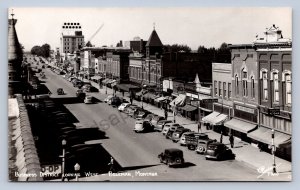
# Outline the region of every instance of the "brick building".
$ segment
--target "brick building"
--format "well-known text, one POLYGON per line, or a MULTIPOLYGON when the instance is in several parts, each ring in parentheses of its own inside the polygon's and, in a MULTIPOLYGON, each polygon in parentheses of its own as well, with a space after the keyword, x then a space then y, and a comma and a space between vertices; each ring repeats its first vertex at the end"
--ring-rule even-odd
POLYGON ((84 37, 82 34, 82 29, 80 23, 71 22, 65 22, 62 26, 62 31, 60 41, 61 45, 60 49, 62 54, 63 53, 69 53, 73 54, 74 52, 79 50, 84 47, 84 37))

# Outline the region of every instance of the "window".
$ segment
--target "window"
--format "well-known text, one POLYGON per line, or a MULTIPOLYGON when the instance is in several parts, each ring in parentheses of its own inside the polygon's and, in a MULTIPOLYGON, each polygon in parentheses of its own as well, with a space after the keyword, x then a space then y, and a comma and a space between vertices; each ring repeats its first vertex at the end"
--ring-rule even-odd
POLYGON ((292 85, 291 78, 291 74, 287 74, 285 75, 286 87, 286 104, 290 104, 292 103, 291 101, 292 97, 292 93, 291 89, 292 85))
POLYGON ((273 73, 273 81, 274 87, 273 91, 274 97, 274 102, 278 103, 279 101, 279 84, 278 77, 278 73, 273 73))
POLYGON ((240 57, 240 54, 234 54, 234 57, 240 57))
POLYGON ((217 88, 217 81, 214 81, 214 93, 216 97, 218 95, 217 88))
POLYGON ((268 100, 268 85, 267 76, 267 72, 265 71, 263 72, 262 73, 263 87, 263 100, 268 100))
POLYGON ((223 82, 223 97, 226 98, 227 96, 226 90, 227 90, 226 86, 226 82, 223 82))
POLYGON ((251 78, 251 97, 254 98, 255 98, 255 83, 253 75, 251 78))
POLYGON ((247 80, 247 70, 246 72, 244 68, 242 71, 242 78, 243 92, 243 96, 247 96, 248 95, 247 80))
POLYGON ((218 85, 219 89, 219 96, 222 96, 222 90, 221 86, 222 84, 223 83, 219 82, 219 87, 218 85))
POLYGON ((239 86, 238 75, 236 75, 235 78, 235 92, 238 96, 239 92, 239 86))
POLYGON ((247 54, 247 57, 252 58, 253 58, 253 54, 247 54))
POLYGON ((231 83, 228 83, 228 98, 231 99, 232 95, 231 87, 231 83))

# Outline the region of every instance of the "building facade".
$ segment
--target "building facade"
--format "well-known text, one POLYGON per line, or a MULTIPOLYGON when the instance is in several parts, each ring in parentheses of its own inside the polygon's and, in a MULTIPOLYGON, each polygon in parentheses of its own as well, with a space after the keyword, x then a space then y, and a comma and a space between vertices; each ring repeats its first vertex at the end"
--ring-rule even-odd
POLYGON ((61 53, 65 53, 65 54, 69 53, 73 54, 74 52, 79 50, 85 46, 84 37, 84 36, 82 33, 82 28, 80 24, 81 23, 69 22, 65 22, 62 26, 62 34, 60 39, 61 47, 60 46, 61 53))

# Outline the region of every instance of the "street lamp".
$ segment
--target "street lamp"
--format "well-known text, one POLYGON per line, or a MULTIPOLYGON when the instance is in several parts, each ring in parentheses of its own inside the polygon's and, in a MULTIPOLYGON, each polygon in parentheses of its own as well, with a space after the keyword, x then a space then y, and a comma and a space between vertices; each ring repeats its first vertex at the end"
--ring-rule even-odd
POLYGON ((64 181, 65 167, 65 151, 66 143, 67 143, 65 139, 63 139, 62 142, 62 149, 63 153, 62 151, 62 157, 61 155, 62 159, 62 181, 64 181))
POLYGON ((76 181, 79 181, 78 176, 79 178, 80 166, 77 162, 74 167, 76 177, 76 181))
POLYGON ((142 88, 142 94, 141 98, 142 108, 143 110, 143 101, 144 89, 146 86, 147 85, 143 85, 142 88))
POLYGON ((272 129, 272 149, 273 163, 273 173, 277 173, 276 170, 275 155, 275 144, 274 143, 275 131, 276 130, 272 129))

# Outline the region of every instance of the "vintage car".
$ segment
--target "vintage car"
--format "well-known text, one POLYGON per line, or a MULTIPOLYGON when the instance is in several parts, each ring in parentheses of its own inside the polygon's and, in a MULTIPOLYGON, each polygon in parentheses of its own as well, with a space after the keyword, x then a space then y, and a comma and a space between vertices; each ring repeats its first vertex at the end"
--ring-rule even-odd
POLYGON ((214 140, 210 139, 199 139, 198 142, 198 144, 195 150, 197 152, 195 153, 201 154, 205 154, 207 150, 209 144, 216 142, 218 141, 215 139, 214 140))
POLYGON ((143 119, 148 115, 152 113, 148 111, 141 108, 141 109, 136 110, 134 114, 134 118, 137 119, 143 119))
POLYGON ((165 119, 164 117, 160 116, 156 115, 158 116, 153 117, 151 121, 151 124, 154 126, 156 126, 158 122, 165 119))
POLYGON ((183 133, 188 132, 192 131, 191 130, 186 128, 177 128, 173 133, 171 139, 174 143, 177 143, 180 139, 183 133))
POLYGON ((186 135, 189 135, 195 133, 194 131, 190 131, 192 132, 187 132, 183 133, 180 139, 179 144, 182 146, 186 146, 186 137, 185 139, 186 135))
POLYGON ((58 88, 57 90, 57 94, 60 95, 64 95, 64 90, 62 88, 58 88))
POLYGON ((144 119, 144 120, 151 122, 151 120, 157 115, 153 114, 148 114, 144 119))
POLYGON ((213 142, 215 143, 210 143, 207 148, 205 157, 207 160, 210 159, 220 160, 233 159, 235 158, 235 154, 233 154, 232 150, 227 147, 226 145, 218 142, 213 142))
POLYGON ((105 103, 109 103, 108 102, 112 97, 113 99, 113 95, 108 95, 104 100, 105 103))
POLYGON ((135 124, 134 130, 136 133, 141 132, 149 132, 153 131, 153 127, 151 125, 148 121, 138 120, 137 120, 135 124))
POLYGON ((83 100, 85 99, 86 94, 82 89, 78 89, 76 92, 76 97, 83 100))
POLYGON ((131 104, 129 103, 122 103, 118 108, 118 109, 120 112, 124 111, 125 108, 131 104))
POLYGON ((88 95, 88 96, 85 97, 84 102, 86 104, 92 104, 93 102, 93 97, 88 95))
POLYGON ((115 95, 112 99, 111 97, 111 101, 109 101, 109 105, 114 106, 112 107, 117 107, 121 105, 122 103, 122 99, 116 96, 115 95))
POLYGON ((158 121, 156 126, 154 126, 154 130, 159 131, 161 132, 163 129, 165 124, 169 123, 173 123, 172 122, 171 120, 161 120, 159 121, 158 121))
POLYGON ((171 149, 165 149, 165 151, 158 155, 158 157, 160 160, 160 162, 165 164, 169 166, 170 167, 176 165, 183 165, 184 163, 183 151, 179 149, 173 148, 169 148, 171 149))
POLYGON ((174 126, 175 127, 181 126, 177 123, 172 123, 174 122, 165 124, 163 131, 162 129, 162 134, 165 135, 167 134, 170 128, 174 126))

